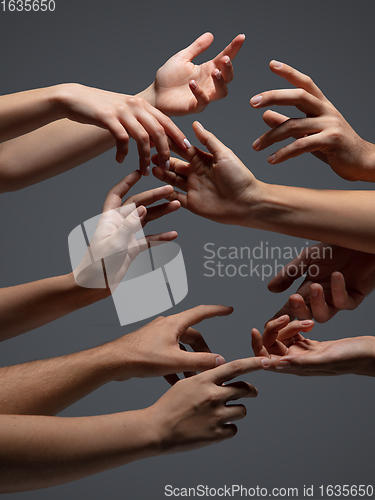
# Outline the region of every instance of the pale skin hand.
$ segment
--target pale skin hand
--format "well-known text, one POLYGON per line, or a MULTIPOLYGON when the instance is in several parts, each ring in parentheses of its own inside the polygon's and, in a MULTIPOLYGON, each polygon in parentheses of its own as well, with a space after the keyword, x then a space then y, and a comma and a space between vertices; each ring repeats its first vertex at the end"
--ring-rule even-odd
MULTIPOLYGON (((46 324, 72 312, 109 296, 110 292, 109 288, 101 289, 84 288, 76 284, 73 272, 67 275, 59 276, 21 285, 0 289, 0 341, 16 336, 46 324)), ((144 205, 149 205, 166 196, 173 191, 168 185, 130 197, 125 203, 134 203, 137 207, 142 209, 143 214, 141 220, 143 224, 175 211, 180 207, 178 202, 168 202, 154 207, 150 207, 148 215, 144 205)), ((135 171, 120 182, 108 193, 104 207, 104 211, 121 206, 122 198, 128 191, 141 177, 140 171, 135 171)), ((178 234, 174 231, 148 236, 145 241, 158 242, 174 240, 178 234)), ((105 226, 112 236, 117 228, 113 226, 105 226)), ((139 246, 134 249, 139 250, 139 246)))
POLYGON ((244 418, 247 409, 241 404, 227 405, 228 402, 244 397, 256 397, 258 391, 245 381, 222 385, 235 377, 261 369, 262 363, 260 358, 250 358, 233 361, 177 383, 153 405, 147 409, 92 417, 64 418, 44 416, 0 415, 0 493, 7 493, 48 487, 75 480, 137 460, 162 454, 195 449, 233 437, 237 431, 236 425, 230 422, 244 418))
POLYGON ((214 38, 211 33, 204 33, 188 47, 180 51, 172 57, 157 71, 155 81, 149 88, 139 94, 164 113, 170 116, 179 116, 203 111, 210 102, 224 98, 228 92, 227 85, 233 78, 233 70, 232 61, 236 56, 245 39, 245 35, 241 34, 234 38, 228 46, 213 59, 200 65, 195 65, 192 60, 205 51, 212 43, 214 38))
POLYGON ((293 322, 288 325, 289 320, 288 316, 282 316, 278 320, 270 321, 266 326, 262 337, 258 330, 252 329, 252 345, 255 356, 263 356, 262 364, 266 370, 303 376, 319 376, 351 374, 375 376, 375 337, 365 336, 329 341, 320 342, 304 338, 293 326, 293 322))
POLYGON ((303 319, 313 318, 320 323, 328 321, 341 310, 353 310, 357 308, 368 294, 375 288, 375 255, 321 243, 307 248, 295 259, 288 264, 269 282, 268 287, 271 292, 279 293, 288 289, 296 279, 307 273, 306 277, 295 294, 291 295, 286 304, 275 314, 274 318, 286 314, 292 319, 296 318, 303 319))
POLYGON ((255 108, 261 108, 275 105, 294 106, 301 111, 306 114, 306 118, 290 118, 274 111, 268 110, 264 113, 263 118, 266 124, 272 129, 254 141, 253 147, 256 151, 260 151, 272 145, 291 137, 297 140, 275 151, 267 160, 272 164, 280 163, 288 159, 310 152, 314 153, 317 157, 328 164, 342 178, 353 181, 361 180, 375 182, 375 146, 361 138, 315 84, 310 77, 301 73, 290 66, 276 61, 270 61, 270 70, 298 88, 268 91, 254 96, 249 103, 255 108))
POLYGON ((150 164, 150 141, 154 144, 160 156, 162 166, 168 166, 169 154, 168 135, 184 148, 185 136, 170 119, 143 99, 138 97, 110 92, 77 84, 63 84, 52 87, 13 94, 0 97, 0 115, 2 124, 0 128, 0 141, 3 142, 32 131, 54 121, 65 118, 79 123, 93 125, 108 130, 115 140, 117 145, 117 161, 122 162, 127 154, 130 136, 137 142, 140 161, 140 169, 143 175, 150 164))
POLYGON ((60 357, 0 368, 0 414, 55 415, 99 387, 113 380, 127 380, 134 377, 148 377, 165 376, 175 373, 204 371, 225 363, 225 359, 218 354, 212 353, 201 334, 191 326, 209 318, 232 314, 233 308, 217 305, 202 305, 172 316, 158 318, 145 326, 116 340, 91 349, 60 357), (192 347, 194 352, 188 352, 180 349, 181 342, 192 347))
POLYGON ((174 240, 177 236, 177 232, 173 231, 145 237, 137 240, 134 234, 150 221, 161 217, 179 209, 180 205, 178 201, 169 202, 150 207, 147 211, 146 207, 169 196, 173 190, 170 186, 163 186, 130 197, 123 202, 121 201, 129 191, 142 177, 138 169, 127 176, 109 191, 103 206, 103 213, 98 222, 88 250, 81 263, 74 272, 76 282, 81 286, 89 288, 100 288, 103 278, 102 262, 105 267, 108 285, 114 285, 120 283, 131 264, 140 252, 146 250, 150 244, 156 244, 174 240))

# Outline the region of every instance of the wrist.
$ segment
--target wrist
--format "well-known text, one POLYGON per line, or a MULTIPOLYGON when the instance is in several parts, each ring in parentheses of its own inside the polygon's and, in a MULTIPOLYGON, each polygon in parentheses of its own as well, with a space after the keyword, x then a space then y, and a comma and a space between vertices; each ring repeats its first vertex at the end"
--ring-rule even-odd
POLYGON ((110 296, 111 292, 109 288, 86 288, 82 287, 76 283, 73 272, 63 276, 66 286, 69 290, 71 294, 72 299, 77 305, 77 309, 82 308, 97 302, 106 298, 110 296))
POLYGON ((355 339, 360 341, 362 345, 362 350, 363 354, 358 359, 357 367, 353 372, 354 374, 359 375, 371 376, 375 377, 375 337, 371 336, 364 336, 355 339))
POLYGON ((57 119, 62 119, 67 118, 69 113, 67 112, 72 105, 74 101, 74 97, 81 86, 80 84, 72 83, 66 83, 64 84, 60 84, 50 88, 53 90, 51 95, 50 100, 54 107, 57 115, 57 119))
POLYGON ((371 182, 375 182, 375 145, 365 140, 361 139, 361 150, 364 156, 363 161, 359 163, 358 168, 358 174, 356 180, 363 181, 371 182))
POLYGON ((136 97, 142 98, 145 100, 154 107, 156 107, 156 100, 155 83, 153 82, 150 86, 143 91, 137 94, 136 93, 136 97))

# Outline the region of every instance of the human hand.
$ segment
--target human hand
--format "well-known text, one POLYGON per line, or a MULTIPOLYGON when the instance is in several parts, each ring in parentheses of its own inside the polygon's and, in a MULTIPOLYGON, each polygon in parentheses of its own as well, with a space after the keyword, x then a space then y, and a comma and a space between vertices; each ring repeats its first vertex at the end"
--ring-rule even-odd
POLYGON ((193 377, 187 378, 179 381, 162 396, 153 406, 148 409, 151 413, 150 420, 161 438, 162 449, 167 453, 194 449, 233 437, 237 432, 237 426, 231 422, 244 418, 246 414, 246 407, 241 404, 228 405, 228 401, 237 400, 244 397, 257 397, 257 391, 253 386, 243 381, 226 384, 227 382, 240 375, 262 369, 262 363, 260 358, 248 358, 234 361, 212 369, 193 377))
POLYGON ((375 376, 375 338, 370 336, 356 337, 331 341, 320 342, 304 338, 299 332, 298 322, 289 323, 288 315, 267 323, 262 337, 257 329, 252 329, 252 345, 255 356, 261 356, 263 367, 271 371, 276 371, 303 376, 353 374, 375 376))
POLYGON ((260 151, 274 144, 293 136, 297 140, 280 149, 268 157, 268 161, 272 164, 279 163, 307 152, 311 152, 320 159, 325 162, 341 177, 347 180, 360 180, 375 181, 374 160, 375 146, 361 138, 309 77, 287 65, 276 61, 270 61, 270 70, 285 79, 297 88, 268 91, 254 96, 249 103, 255 108, 261 108, 274 105, 295 106, 301 111, 306 114, 306 118, 290 118, 268 109, 263 116, 264 121, 272 129, 254 141, 253 147, 256 151, 260 151))
MULTIPOLYGON (((156 178, 185 192, 174 191, 167 199, 180 201, 183 207, 198 215, 221 223, 243 225, 245 220, 249 218, 249 207, 256 204, 256 196, 260 184, 253 175, 231 150, 225 146, 211 133, 204 129, 200 123, 194 121, 193 128, 197 138, 208 150, 210 154, 193 147, 186 151, 181 150, 177 145, 171 145, 171 149, 187 161, 187 162, 171 157, 171 169, 167 172, 159 167, 153 168, 153 174, 156 178)), ((152 162, 158 165, 158 157, 152 156, 152 162)))
POLYGON ((307 248, 295 259, 288 264, 269 282, 268 287, 271 292, 278 293, 285 291, 292 285, 294 281, 306 273, 305 279, 295 294, 291 295, 288 301, 275 315, 272 319, 286 314, 292 319, 296 318, 303 319, 314 318, 318 323, 323 323, 329 320, 341 310, 352 310, 358 307, 364 299, 375 287, 375 255, 328 244, 320 243, 307 248))
POLYGON ((60 85, 57 99, 60 110, 61 118, 67 118, 74 121, 94 125, 108 130, 113 136, 116 141, 117 150, 116 159, 121 164, 128 152, 128 145, 130 136, 137 142, 139 157, 140 172, 144 175, 149 175, 150 155, 150 143, 156 147, 162 167, 169 168, 169 158, 170 154, 168 142, 168 136, 176 142, 182 149, 186 149, 188 144, 185 136, 172 121, 172 120, 141 97, 110 92, 77 84, 60 85))
POLYGON ((212 43, 214 38, 211 33, 204 33, 188 47, 180 51, 172 57, 157 71, 155 81, 151 86, 139 95, 143 96, 152 104, 164 113, 170 116, 179 116, 203 111, 210 102, 224 98, 228 92, 227 85, 233 78, 233 70, 232 61, 236 56, 245 39, 245 35, 239 35, 221 52, 215 58, 200 65, 196 65, 191 61, 206 50, 212 43))
POLYGON ((74 272, 75 280, 80 286, 88 288, 101 288, 103 281, 103 265, 105 269, 107 284, 112 287, 120 283, 130 265, 140 252, 146 250, 150 244, 154 245, 174 240, 178 235, 175 231, 148 236, 136 240, 135 233, 150 221, 154 220, 177 210, 181 206, 178 201, 167 202, 147 209, 145 207, 171 195, 173 189, 169 186, 164 186, 131 196, 122 203, 122 199, 128 192, 141 178, 141 173, 137 170, 128 175, 108 192, 103 208, 103 212, 99 219, 89 247, 83 260, 74 272))
POLYGON ((233 308, 219 305, 202 305, 180 313, 166 317, 161 316, 139 329, 101 347, 103 359, 109 358, 111 377, 116 380, 124 380, 134 377, 145 377, 168 376, 168 381, 173 382, 178 380, 176 373, 203 371, 225 363, 225 359, 220 355, 211 353, 202 335, 192 327, 205 319, 221 316, 227 316, 233 312, 233 308), (180 348, 181 343, 191 346, 195 353, 180 348))

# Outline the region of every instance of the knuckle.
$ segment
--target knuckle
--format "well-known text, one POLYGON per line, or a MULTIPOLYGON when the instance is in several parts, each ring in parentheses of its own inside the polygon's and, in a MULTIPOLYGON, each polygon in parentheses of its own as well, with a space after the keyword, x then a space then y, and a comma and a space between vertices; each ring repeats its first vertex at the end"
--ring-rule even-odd
POLYGON ((239 374, 241 373, 243 369, 242 364, 240 361, 241 360, 234 360, 229 363, 229 367, 232 374, 239 374))
POLYGON ((149 136, 146 131, 140 131, 137 136, 138 141, 142 143, 148 143, 149 141, 149 136))
POLYGON ((289 119, 286 124, 289 131, 295 131, 298 127, 298 120, 294 119, 289 119))
POLYGON ((299 138, 298 140, 297 138, 294 144, 296 149, 303 149, 305 145, 305 141, 304 138, 299 138))
POLYGON ((134 107, 135 106, 139 105, 139 101, 138 98, 134 97, 135 96, 131 96, 129 97, 128 97, 127 101, 129 105, 134 107))

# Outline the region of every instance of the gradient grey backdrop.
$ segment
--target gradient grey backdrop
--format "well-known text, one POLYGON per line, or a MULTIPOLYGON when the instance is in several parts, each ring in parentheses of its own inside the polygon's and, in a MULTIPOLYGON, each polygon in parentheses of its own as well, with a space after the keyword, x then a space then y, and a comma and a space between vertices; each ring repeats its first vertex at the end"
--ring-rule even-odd
MULTIPOLYGON (((56 0, 56 12, 49 14, 0 13, 1 66, 0 93, 4 94, 64 82, 75 82, 132 95, 149 85, 161 63, 207 30, 215 34, 214 44, 199 61, 215 56, 239 32, 248 36, 235 62, 235 77, 226 100, 211 104, 198 118, 234 151, 261 181, 317 188, 368 189, 373 186, 347 183, 312 156, 304 156, 273 167, 265 161, 270 151, 255 154, 250 145, 265 129, 260 112, 249 107, 249 97, 261 91, 286 85, 267 69, 272 58, 284 61, 311 75, 356 130, 368 140, 374 140, 373 65, 374 44, 373 37, 374 2, 370 1, 345 2, 255 1, 139 1, 56 0)), ((141 461, 66 485, 10 497, 28 499, 104 498, 163 499, 166 483, 182 488, 202 484, 214 487, 236 483, 249 487, 300 487, 313 484, 371 484, 374 479, 373 421, 374 417, 373 379, 352 376, 307 379, 261 372, 245 377, 259 389, 259 398, 247 402, 248 417, 239 423, 239 432, 233 440, 193 452, 141 461)), ((115 163, 114 150, 70 172, 19 192, 0 195, 1 240, 0 287, 8 286, 70 272, 67 237, 73 227, 100 212, 106 192, 127 173, 138 167, 135 144, 122 167, 115 163)), ((189 280, 189 296, 170 313, 181 311, 201 303, 221 303, 236 306, 232 317, 208 320, 199 327, 212 349, 230 359, 251 355, 250 329, 260 327, 282 305, 288 296, 271 294, 259 278, 204 278, 204 243, 229 246, 257 246, 262 240, 270 245, 304 245, 304 240, 236 227, 223 226, 182 211, 147 226, 147 233, 178 229, 189 280)), ((108 299, 1 345, 0 364, 7 365, 74 352, 118 337, 142 325, 120 327, 112 300, 108 299)), ((92 415, 141 408, 152 404, 168 387, 163 378, 109 384, 62 413, 66 416, 92 415)), ((373 333, 373 296, 356 311, 341 313, 326 325, 317 325, 312 337, 330 339, 373 333)), ((197 143, 191 128, 194 116, 175 119, 191 141, 197 143)), ((160 184, 154 178, 144 179, 134 190, 142 191, 160 184)))

